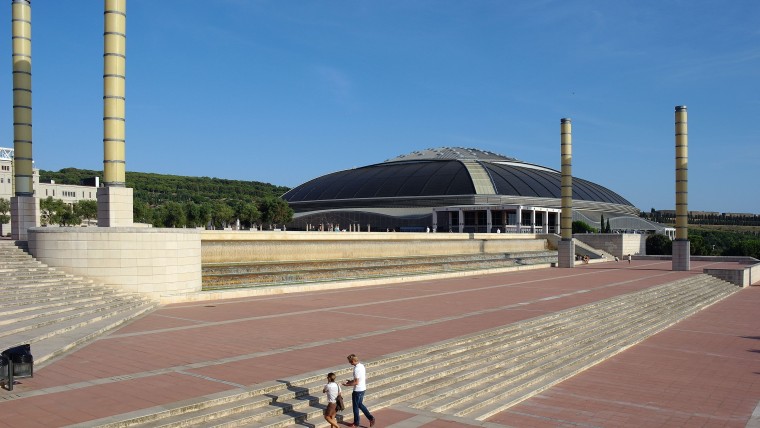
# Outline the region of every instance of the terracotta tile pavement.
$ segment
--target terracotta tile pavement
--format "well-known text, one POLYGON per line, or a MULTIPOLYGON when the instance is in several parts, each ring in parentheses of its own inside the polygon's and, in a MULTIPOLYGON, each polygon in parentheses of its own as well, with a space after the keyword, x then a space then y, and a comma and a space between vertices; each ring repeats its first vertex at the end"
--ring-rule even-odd
MULTIPOLYGON (((171 305, 162 308, 36 371, 33 379, 23 379, 12 392, 0 391, 0 427, 58 427, 160 405, 344 365, 346 354, 357 353, 365 362, 389 353, 422 346, 684 278, 699 273, 706 263, 692 262, 692 272, 672 272, 670 262, 636 261, 585 265, 572 269, 546 269, 315 292, 266 296, 171 305)), ((426 413, 400 406, 373 410, 371 399, 366 402, 380 422, 375 427, 395 426, 399 428, 473 426, 496 427, 649 427, 745 427, 760 399, 760 286, 743 290, 631 348, 482 423, 426 413)))

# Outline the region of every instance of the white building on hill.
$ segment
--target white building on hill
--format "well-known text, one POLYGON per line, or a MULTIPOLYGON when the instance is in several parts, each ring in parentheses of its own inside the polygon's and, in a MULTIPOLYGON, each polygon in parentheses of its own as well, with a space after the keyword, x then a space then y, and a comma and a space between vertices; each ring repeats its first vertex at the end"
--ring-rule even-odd
MULTIPOLYGON (((97 200, 96 193, 99 184, 99 180, 96 176, 94 186, 73 185, 50 183, 39 183, 39 169, 34 168, 33 186, 36 196, 41 199, 45 199, 49 196, 55 199, 60 199, 69 204, 82 200, 97 200)), ((13 176, 13 159, 14 149, 0 147, 0 198, 8 200, 14 195, 13 176)), ((3 234, 9 234, 11 230, 9 222, 3 225, 3 234)))

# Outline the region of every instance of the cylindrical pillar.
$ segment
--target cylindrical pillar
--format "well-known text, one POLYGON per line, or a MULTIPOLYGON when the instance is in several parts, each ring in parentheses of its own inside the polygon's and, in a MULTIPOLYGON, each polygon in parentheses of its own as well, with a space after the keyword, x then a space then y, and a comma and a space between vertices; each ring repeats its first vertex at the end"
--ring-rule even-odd
POLYGON ((572 133, 571 119, 562 117, 561 122, 561 217, 560 222, 561 238, 558 245, 558 266, 566 268, 574 267, 575 251, 575 247, 572 235, 572 141, 571 131, 572 133))
POLYGON ((676 234, 672 247, 672 271, 690 271, 690 243, 688 239, 688 141, 687 106, 675 106, 675 158, 676 180, 676 234))
POLYGON ((676 179, 676 239, 683 240, 688 239, 688 141, 687 110, 687 106, 675 106, 675 157, 676 179))
POLYGON ((125 104, 126 54, 126 0, 105 0, 104 7, 104 73, 103 78, 104 88, 103 105, 104 185, 108 187, 125 187, 125 104))
POLYGON ((31 68, 32 59, 31 52, 31 7, 30 0, 12 0, 12 49, 13 71, 13 117, 14 139, 14 160, 15 196, 34 196, 33 183, 32 130, 32 90, 31 81, 32 77, 31 68))
POLYGON ((571 119, 564 117, 561 121, 561 215, 561 237, 564 241, 572 239, 572 136, 571 134, 572 130, 571 119))

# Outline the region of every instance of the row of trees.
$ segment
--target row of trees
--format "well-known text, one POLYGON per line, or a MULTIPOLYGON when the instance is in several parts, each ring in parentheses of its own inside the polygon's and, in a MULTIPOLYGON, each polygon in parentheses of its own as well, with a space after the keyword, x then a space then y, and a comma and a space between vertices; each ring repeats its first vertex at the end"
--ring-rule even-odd
MULTIPOLYGON (((750 214, 711 213, 691 212, 688 213, 688 223, 694 225, 716 225, 739 226, 760 226, 760 215, 750 214)), ((652 208, 649 213, 643 211, 639 214, 642 217, 660 223, 671 224, 675 222, 675 213, 672 211, 665 212, 656 210, 652 208)))
POLYGON ((235 201, 231 203, 220 201, 205 203, 197 203, 190 201, 183 203, 169 201, 154 207, 143 201, 136 201, 134 205, 134 221, 151 224, 156 227, 203 227, 210 226, 219 229, 235 225, 239 220, 241 228, 273 228, 291 221, 294 213, 292 209, 283 199, 273 196, 268 196, 261 198, 255 198, 249 201, 235 201))
MULTIPOLYGON (((692 255, 742 256, 749 256, 760 260, 760 238, 745 234, 735 232, 721 231, 708 231, 697 229, 689 229, 690 253, 692 255)), ((672 255, 672 242, 667 236, 655 234, 648 237, 646 241, 646 253, 652 255, 672 255)))
MULTIPOLYGON (((736 232, 698 229, 689 228, 688 232, 690 244, 690 255, 738 256, 748 256, 760 259, 760 237, 752 234, 736 232)), ((672 255, 672 242, 669 237, 659 234, 652 234, 646 238, 646 254, 653 255, 672 255)), ((573 233, 596 233, 597 229, 582 221, 574 221, 572 225, 573 233)))
MULTIPOLYGON (((284 224, 292 220, 293 211, 284 200, 271 196, 248 202, 240 202, 232 206, 223 203, 205 204, 168 202, 152 209, 146 202, 135 202, 134 207, 134 222, 151 224, 156 227, 205 227, 224 228, 240 222, 242 228, 261 227, 266 224, 271 228, 279 224, 284 224)), ((42 225, 76 226, 85 221, 95 220, 97 216, 97 202, 93 200, 82 200, 70 205, 59 199, 49 197, 40 201, 41 219, 42 225)), ((8 200, 0 198, 0 226, 10 221, 8 200)))
POLYGON ((93 200, 83 200, 70 204, 66 203, 60 199, 55 199, 50 196, 45 199, 40 200, 40 217, 41 224, 45 226, 49 225, 72 226, 80 225, 84 221, 96 220, 97 216, 97 202, 93 200))
POLYGON ((594 227, 583 221, 572 221, 572 233, 612 233, 612 230, 610 226, 609 219, 605 222, 604 216, 602 215, 600 223, 602 226, 602 228, 598 229, 594 227))
MULTIPOLYGON (((134 221, 151 224, 156 227, 206 227, 223 228, 236 224, 239 220, 241 228, 266 227, 270 228, 290 222, 294 213, 287 203, 279 197, 289 189, 286 187, 252 181, 232 180, 204 177, 191 177, 135 172, 126 172, 126 186, 133 189, 134 199, 134 221)), ((40 170, 40 181, 54 180, 58 183, 79 185, 101 175, 101 171, 66 168, 57 172, 40 170)), ((60 211, 64 214, 54 216, 49 224, 69 225, 75 219, 66 213, 66 208, 61 207, 53 213, 60 211)))
MULTIPOLYGON (((177 202, 181 204, 188 202, 193 202, 197 204, 210 203, 221 201, 250 201, 268 196, 279 196, 285 193, 289 188, 272 184, 253 181, 232 180, 204 177, 192 177, 127 171, 126 176, 126 186, 133 189, 134 198, 135 202, 144 202, 154 208, 162 205, 167 202, 177 202)), ((102 171, 89 170, 73 168, 65 168, 56 172, 52 171, 40 170, 40 181, 47 182, 54 179, 56 183, 80 185, 84 182, 91 181, 93 177, 102 177, 102 171)))
MULTIPOLYGON (((83 200, 70 205, 59 199, 54 199, 50 197, 40 200, 41 225, 51 225, 72 226, 81 224, 83 220, 92 220, 97 218, 97 202, 90 200, 83 200)), ((10 201, 4 198, 0 198, 0 237, 3 233, 2 226, 11 220, 9 213, 10 209, 10 201)))

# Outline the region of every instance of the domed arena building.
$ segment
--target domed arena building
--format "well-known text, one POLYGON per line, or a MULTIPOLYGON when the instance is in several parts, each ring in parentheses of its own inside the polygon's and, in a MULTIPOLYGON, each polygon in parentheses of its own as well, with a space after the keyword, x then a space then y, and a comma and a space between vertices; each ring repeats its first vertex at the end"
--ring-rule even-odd
MULTIPOLYGON (((561 207, 561 173, 557 170, 489 152, 471 148, 444 147, 413 152, 376 164, 330 173, 297 186, 283 195, 295 212, 294 219, 287 227, 292 230, 340 230, 469 232, 492 233, 507 232, 558 233, 561 207)), ((619 194, 599 184, 573 177, 573 202, 574 218, 598 227, 602 214, 615 230, 656 230, 658 226, 639 219, 639 210, 619 194)))

